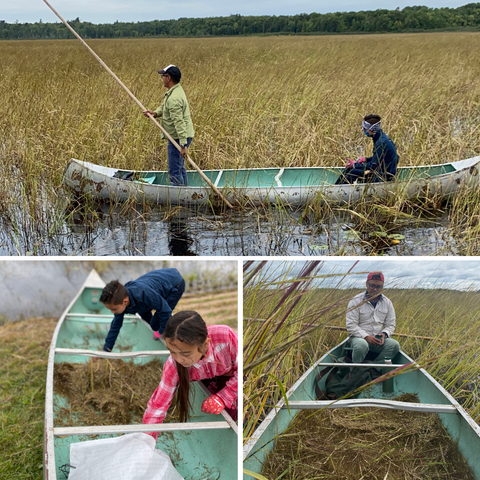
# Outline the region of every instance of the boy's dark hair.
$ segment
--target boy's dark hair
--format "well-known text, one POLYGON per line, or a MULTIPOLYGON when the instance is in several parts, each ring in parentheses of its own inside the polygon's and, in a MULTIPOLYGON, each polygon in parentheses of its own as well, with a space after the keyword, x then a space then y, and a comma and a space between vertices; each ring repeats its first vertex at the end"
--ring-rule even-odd
POLYGON ((375 114, 371 114, 364 117, 364 120, 372 125, 380 121, 381 121, 381 117, 378 115, 375 114))
MULTIPOLYGON (((194 345, 200 348, 206 341, 208 337, 208 332, 206 324, 200 315, 194 311, 181 311, 172 316, 168 321, 164 333, 164 339, 176 340, 189 345, 194 345)), ((189 396, 190 380, 187 368, 176 362, 177 371, 179 376, 179 385, 176 398, 176 403, 179 408, 180 421, 183 422, 187 420, 189 407, 189 396)))
POLYGON ((122 304, 124 299, 129 296, 126 287, 117 280, 111 280, 104 288, 100 297, 100 301, 104 304, 113 305, 118 305, 122 304))

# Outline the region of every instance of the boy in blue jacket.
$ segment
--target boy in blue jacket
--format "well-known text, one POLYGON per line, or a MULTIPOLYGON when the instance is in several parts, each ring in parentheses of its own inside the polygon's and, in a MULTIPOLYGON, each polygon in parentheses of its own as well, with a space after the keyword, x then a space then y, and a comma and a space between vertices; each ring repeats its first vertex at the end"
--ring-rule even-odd
POLYGON ((174 309, 185 290, 185 282, 178 271, 173 268, 166 268, 146 273, 136 280, 130 281, 123 285, 117 280, 113 280, 104 287, 100 300, 114 315, 112 323, 104 344, 103 350, 108 352, 112 351, 124 319, 124 314, 138 314, 148 323, 154 331, 154 338, 159 339, 174 309), (154 309, 156 314, 151 314, 154 309))
POLYGON ((363 183, 372 182, 383 182, 393 180, 396 172, 399 159, 394 142, 385 134, 381 128, 381 117, 377 115, 367 115, 362 122, 362 126, 364 134, 372 139, 374 144, 372 157, 365 158, 360 158, 355 162, 350 162, 337 180, 336 184, 352 183, 356 180, 363 183))

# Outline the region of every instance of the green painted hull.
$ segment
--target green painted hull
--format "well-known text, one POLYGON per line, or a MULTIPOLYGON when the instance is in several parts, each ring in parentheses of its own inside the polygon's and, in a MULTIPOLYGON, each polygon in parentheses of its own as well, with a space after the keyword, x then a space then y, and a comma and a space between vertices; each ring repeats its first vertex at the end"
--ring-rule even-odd
MULTIPOLYGON (((265 203, 282 203, 294 206, 300 206, 313 200, 347 203, 363 199, 384 198, 396 195, 406 198, 435 195, 445 196, 455 193, 461 185, 477 186, 480 180, 477 164, 480 164, 480 156, 465 160, 437 165, 410 167, 399 167, 395 182, 360 183, 339 185, 334 185, 344 168, 311 167, 307 168, 272 168, 205 170, 204 173, 229 201, 257 205, 265 203)), ((71 159, 64 171, 64 183, 79 194, 89 194, 97 198, 124 201, 131 199, 141 202, 145 200, 160 204, 170 204, 175 205, 208 203, 211 199, 211 189, 197 171, 187 172, 188 186, 173 186, 169 184, 167 171, 139 171, 135 173, 137 180, 127 181, 117 177, 133 172, 98 165, 88 162, 71 159)))
MULTIPOLYGON (((199 480, 234 479, 238 477, 237 451, 238 447, 237 434, 230 428, 224 429, 171 431, 160 433, 155 447, 168 454, 180 474, 187 480, 199 480)), ((112 313, 97 301, 102 288, 93 288, 86 286, 61 319, 53 348, 101 350, 112 319, 112 313), (107 315, 104 319, 92 315, 107 315), (70 318, 70 314, 78 315, 70 318)), ((46 463, 44 478, 60 480, 66 478, 59 468, 69 462, 70 444, 87 440, 112 437, 117 435, 75 435, 63 437, 48 435, 48 419, 46 419, 45 451, 46 463), (48 451, 54 452, 55 468, 53 473, 48 451), (48 445, 53 440, 54 446, 48 445)), ((148 324, 139 318, 125 319, 115 347, 115 351, 125 352, 167 350, 163 344, 152 339, 152 332, 148 324)), ((192 415, 188 422, 224 422, 222 415, 210 415, 201 413, 200 406, 206 395, 196 382, 191 390, 192 415)), ((53 355, 54 365, 60 362, 90 362, 90 357, 77 355, 61 355, 57 353, 53 355)), ((53 404, 65 405, 66 399, 53 395, 53 404)), ((137 363, 148 362, 152 357, 125 360, 137 363)), ((53 407, 53 420, 55 423, 55 411, 53 407)), ((46 405, 47 417, 50 406, 46 405)), ((47 392, 51 388, 47 381, 47 392)), ((168 357, 163 355, 162 362, 168 357)))
MULTIPOLYGON (((369 398, 390 400, 394 397, 406 393, 416 394, 421 404, 453 405, 457 406, 457 413, 451 414, 438 413, 440 420, 453 441, 458 442, 459 450, 467 461, 476 478, 480 480, 480 428, 474 421, 453 398, 424 370, 422 369, 399 375, 395 379, 395 391, 391 394, 385 394, 381 384, 375 385, 362 393, 359 397, 365 399, 369 398)), ((257 473, 261 472, 264 460, 274 446, 274 438, 286 429, 294 417, 301 410, 278 409, 276 414, 272 411, 257 429, 253 437, 244 445, 244 469, 257 473)), ((287 394, 290 401, 310 401, 315 399, 315 380, 318 373, 322 368, 321 364, 331 362, 333 358, 342 356, 343 342, 324 356, 300 378, 287 394)), ((401 351, 397 356, 391 361, 395 364, 404 364, 414 361, 401 351)), ((251 480, 252 476, 244 475, 244 480, 251 480)))

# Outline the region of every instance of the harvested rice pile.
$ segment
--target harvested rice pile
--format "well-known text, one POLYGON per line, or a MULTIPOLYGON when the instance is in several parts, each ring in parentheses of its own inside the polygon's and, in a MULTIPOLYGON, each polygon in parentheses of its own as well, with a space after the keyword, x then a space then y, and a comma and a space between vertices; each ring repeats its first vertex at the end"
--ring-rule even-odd
MULTIPOLYGON (((275 480, 281 476, 282 480, 328 479, 343 480, 428 480, 432 479, 475 480, 465 461, 443 428, 437 415, 432 413, 411 412, 370 408, 350 408, 346 409, 326 410, 315 413, 311 410, 302 411, 295 418, 293 428, 277 440, 274 450, 269 456, 262 472, 269 480, 275 480)), ((401 395, 394 400, 419 402, 415 395, 401 395)))
MULTIPOLYGON (((68 407, 62 406, 60 401, 56 402, 55 409, 56 415, 55 426, 104 425, 112 425, 142 423, 143 414, 148 401, 160 382, 162 367, 161 362, 157 359, 145 364, 140 365, 120 360, 97 359, 95 362, 79 363, 63 363, 55 365, 54 376, 54 393, 68 399, 68 407)), ((166 421, 175 421, 170 408, 166 421)))

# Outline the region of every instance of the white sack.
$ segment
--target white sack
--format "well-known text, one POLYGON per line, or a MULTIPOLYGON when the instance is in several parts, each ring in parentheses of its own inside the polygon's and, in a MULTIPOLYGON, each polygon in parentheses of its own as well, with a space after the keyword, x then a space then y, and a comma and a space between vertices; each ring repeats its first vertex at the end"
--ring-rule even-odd
POLYGON ((142 433, 134 433, 118 437, 74 443, 70 445, 70 465, 77 468, 70 468, 69 480, 118 480, 122 479, 129 480, 184 480, 173 466, 169 457, 163 452, 155 448, 155 441, 152 436, 142 433))

